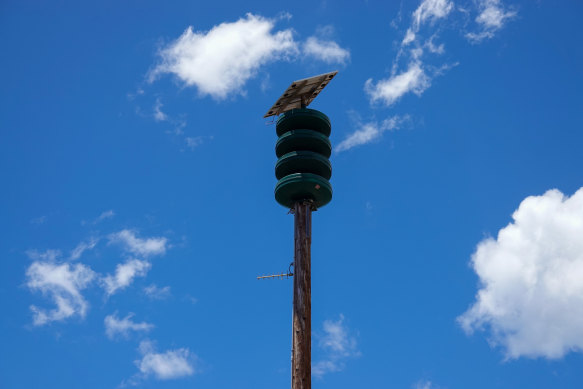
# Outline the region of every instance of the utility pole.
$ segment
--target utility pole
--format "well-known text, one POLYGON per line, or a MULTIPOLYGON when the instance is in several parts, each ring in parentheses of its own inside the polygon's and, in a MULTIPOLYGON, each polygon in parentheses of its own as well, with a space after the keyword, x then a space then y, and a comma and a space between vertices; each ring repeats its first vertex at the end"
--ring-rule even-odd
POLYGON ((312 201, 295 202, 294 209, 294 286, 293 309, 293 330, 292 337, 293 341, 292 360, 292 389, 311 389, 311 223, 312 201))
MULTIPOLYGON (((291 389, 311 389, 311 243, 312 237, 311 230, 312 212, 329 203, 332 198, 332 188, 329 181, 333 170, 328 159, 332 150, 329 138, 331 130, 330 119, 324 114, 316 110, 306 108, 338 72, 336 71, 293 82, 263 117, 279 116, 276 125, 276 132, 279 137, 276 146, 276 155, 278 159, 275 169, 275 173, 278 180, 275 190, 276 201, 290 210, 294 215, 294 245, 292 349, 291 389)), ((270 276, 262 276, 257 279, 277 278, 293 275, 289 272, 270 276)))

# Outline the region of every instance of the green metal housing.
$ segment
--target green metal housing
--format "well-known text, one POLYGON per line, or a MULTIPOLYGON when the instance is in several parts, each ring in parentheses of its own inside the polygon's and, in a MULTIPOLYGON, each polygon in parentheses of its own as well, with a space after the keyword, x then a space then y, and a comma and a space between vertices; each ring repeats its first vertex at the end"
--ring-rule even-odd
POLYGON ((279 137, 287 131, 301 129, 308 129, 317 131, 328 137, 331 132, 331 126, 329 118, 321 112, 316 110, 305 108, 298 109, 293 109, 282 114, 276 122, 276 132, 279 137))
POLYGON ((317 153, 309 151, 293 151, 279 158, 275 167, 275 175, 278 180, 288 175, 295 173, 310 173, 318 175, 328 180, 329 180, 332 174, 332 166, 327 158, 317 153))
POLYGON ((309 173, 296 173, 284 177, 278 181, 275 190, 275 198, 278 203, 288 208, 293 208, 295 202, 305 200, 313 200, 315 207, 319 208, 329 203, 332 198, 332 188, 329 181, 320 176, 309 173))
POLYGON ((324 114, 314 109, 301 108, 287 111, 277 120, 276 131, 279 137, 275 149, 278 160, 275 167, 275 174, 278 181, 275 188, 275 197, 277 202, 286 207, 293 208, 295 203, 312 199, 314 207, 319 208, 329 203, 332 198, 332 188, 329 182, 332 172, 332 167, 328 159, 332 150, 328 137, 331 131, 330 119, 324 114))
POLYGON ((330 157, 332 150, 331 144, 328 137, 317 131, 304 129, 295 130, 289 131, 280 136, 275 146, 276 156, 279 158, 290 152, 300 150, 316 152, 328 158, 330 157))

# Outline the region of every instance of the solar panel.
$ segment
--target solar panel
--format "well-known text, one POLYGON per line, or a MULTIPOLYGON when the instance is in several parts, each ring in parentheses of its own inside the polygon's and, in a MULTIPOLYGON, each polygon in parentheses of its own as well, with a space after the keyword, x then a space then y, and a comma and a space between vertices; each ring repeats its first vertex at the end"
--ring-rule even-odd
POLYGON ((264 118, 277 115, 295 108, 307 107, 318 95, 329 82, 334 78, 338 71, 335 71, 323 74, 300 80, 293 82, 276 102, 268 111, 264 116, 264 118))

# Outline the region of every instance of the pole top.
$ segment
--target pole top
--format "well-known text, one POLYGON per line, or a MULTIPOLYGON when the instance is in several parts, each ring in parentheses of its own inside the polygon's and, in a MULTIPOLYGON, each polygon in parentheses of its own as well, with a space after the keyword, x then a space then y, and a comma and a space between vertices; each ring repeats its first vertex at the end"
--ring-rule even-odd
POLYGON ((282 95, 268 111, 264 116, 264 118, 279 115, 284 112, 294 109, 307 107, 318 95, 327 84, 334 78, 338 71, 334 71, 292 82, 291 84, 282 95))

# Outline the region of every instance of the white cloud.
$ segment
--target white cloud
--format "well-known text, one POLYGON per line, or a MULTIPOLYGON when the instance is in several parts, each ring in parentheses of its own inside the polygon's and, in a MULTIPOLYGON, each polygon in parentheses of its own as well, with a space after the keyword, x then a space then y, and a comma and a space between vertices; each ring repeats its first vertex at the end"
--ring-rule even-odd
POLYGON ((365 84, 365 92, 369 95, 371 102, 382 101, 385 105, 389 106, 393 104, 406 94, 412 92, 419 96, 431 85, 431 79, 423 70, 421 62, 414 61, 409 64, 409 68, 404 72, 397 75, 393 75, 387 79, 381 80, 374 84, 372 79, 368 79, 365 84))
POLYGON ((304 54, 330 64, 333 63, 345 64, 350 58, 350 51, 340 47, 337 42, 331 41, 321 40, 315 37, 309 37, 303 45, 303 50, 304 54))
POLYGON ((453 2, 446 0, 424 0, 414 12, 413 15, 413 26, 417 28, 428 21, 433 22, 437 20, 445 17, 452 11, 453 7, 453 2))
POLYGON ((416 39, 416 34, 409 28, 406 33, 404 39, 403 37, 402 46, 405 46, 411 43, 412 42, 416 39))
POLYGON ((137 237, 134 231, 126 229, 122 230, 109 236, 110 243, 120 243, 125 246, 126 250, 132 253, 145 256, 158 255, 162 255, 166 253, 167 238, 163 237, 158 237, 143 239, 137 237))
MULTIPOLYGON (((434 31, 430 38, 422 43, 419 32, 423 25, 433 26, 437 21, 450 17, 454 8, 454 3, 449 0, 423 0, 411 15, 411 23, 407 30, 394 60, 390 76, 375 82, 371 79, 366 80, 364 89, 372 103, 381 102, 387 106, 391 106, 408 93, 413 93, 419 96, 430 86, 432 79, 454 65, 431 66, 424 57, 426 53, 441 54, 445 53, 445 45, 433 42, 438 33, 434 31), (403 63, 405 57, 406 70, 399 70, 403 63)), ((493 36, 493 33, 504 25, 505 21, 515 16, 515 12, 505 10, 500 0, 479 0, 478 7, 480 12, 475 21, 480 27, 479 32, 466 34, 466 37, 474 42, 493 36)))
POLYGON ((556 189, 547 191, 544 195, 526 197, 512 216, 513 222, 500 230, 496 238, 488 238, 480 241, 470 263, 480 279, 480 288, 477 293, 475 303, 457 319, 465 331, 471 333, 476 330, 489 329, 491 344, 503 346, 507 358, 532 357, 560 358, 570 351, 583 352, 583 187, 569 198, 556 189))
POLYGON ((446 17, 453 9, 453 2, 446 0, 424 0, 412 14, 412 24, 408 29, 402 42, 402 46, 406 46, 416 40, 416 35, 422 25, 428 22, 433 23, 438 20, 446 17))
POLYGON ((196 86, 201 95, 209 95, 216 99, 224 99, 233 94, 242 93, 245 83, 254 76, 260 67, 272 61, 296 54, 298 49, 291 29, 272 32, 276 21, 249 13, 245 17, 231 23, 223 23, 206 32, 194 32, 192 27, 188 27, 182 35, 159 52, 162 61, 150 74, 151 82, 162 73, 172 73, 187 86, 196 86))
POLYGON ((182 348, 174 350, 169 350, 163 353, 157 353, 154 348, 153 344, 149 341, 141 341, 139 349, 143 359, 134 361, 141 373, 146 377, 153 375, 158 379, 163 380, 174 379, 192 375, 195 371, 192 360, 196 357, 186 348, 182 348))
POLYGON ((488 39, 493 37, 496 31, 500 30, 505 25, 506 21, 515 17, 517 13, 515 11, 507 10, 500 0, 481 0, 479 6, 480 13, 475 20, 479 27, 479 31, 467 33, 466 36, 472 43, 479 43, 485 39, 488 39))
POLYGON ((170 286, 160 287, 154 284, 151 284, 143 289, 143 290, 147 297, 154 300, 160 300, 168 298, 171 295, 170 286))
POLYGON ((399 129, 404 122, 409 120, 409 116, 396 116, 386 119, 380 124, 376 122, 358 123, 358 129, 347 137, 335 147, 335 152, 340 152, 348 150, 354 147, 369 143, 381 137, 382 133, 386 131, 399 129))
POLYGON ((104 220, 112 218, 115 216, 115 212, 112 210, 108 210, 103 212, 95 219, 94 224, 95 224, 104 220))
MULTIPOLYGON (((88 223, 93 224, 93 225, 97 224, 107 219, 111 219, 115 216, 115 212, 112 210, 108 210, 103 212, 97 217, 97 218, 90 222, 88 223)), ((81 221, 81 225, 85 225, 89 222, 85 221, 81 221)))
POLYGON ((443 43, 438 45, 435 45, 433 41, 435 39, 436 35, 434 34, 431 38, 426 41, 424 45, 431 53, 438 54, 443 54, 445 51, 445 47, 443 43))
POLYGON ((319 347, 325 352, 326 357, 312 365, 312 373, 315 377, 319 378, 328 373, 340 371, 344 369, 347 359, 359 356, 360 352, 357 349, 357 345, 356 338, 350 335, 348 329, 344 324, 344 316, 342 314, 337 321, 329 320, 324 321, 323 326, 323 333, 318 342, 319 347))
POLYGON ((161 109, 163 105, 160 100, 161 99, 157 98, 154 107, 154 119, 157 121, 164 121, 168 120, 168 117, 161 109))
POLYGON ((125 318, 119 319, 116 313, 109 315, 105 317, 104 322, 105 327, 108 338, 113 339, 117 336, 122 336, 128 338, 130 331, 143 332, 147 332, 154 328, 154 325, 149 323, 144 322, 138 323, 132 321, 131 319, 134 315, 133 313, 129 313, 125 318))
POLYGON ((55 309, 48 311, 41 309, 33 305, 30 308, 34 314, 33 321, 34 325, 43 325, 49 322, 63 320, 75 315, 84 318, 88 308, 88 304, 81 294, 81 291, 87 287, 95 277, 95 273, 88 267, 81 264, 72 265, 67 263, 59 264, 51 262, 43 262, 37 261, 32 263, 26 272, 27 280, 26 286, 34 291, 38 290, 53 299, 57 307, 55 309))
POLYGON ((87 241, 83 242, 81 242, 71 251, 69 259, 72 260, 76 260, 80 258, 85 251, 93 249, 97 244, 99 240, 99 239, 95 238, 91 238, 87 241))
POLYGON ((130 285, 135 277, 145 276, 151 267, 149 262, 136 259, 128 259, 125 263, 117 265, 115 275, 106 275, 101 281, 108 295, 112 295, 117 291, 125 288, 130 285))
POLYGON ((498 29, 502 27, 505 20, 514 16, 515 12, 508 11, 504 11, 501 7, 500 1, 496 0, 488 0, 483 2, 485 6, 483 10, 476 19, 476 22, 482 25, 486 28, 493 28, 498 29))

